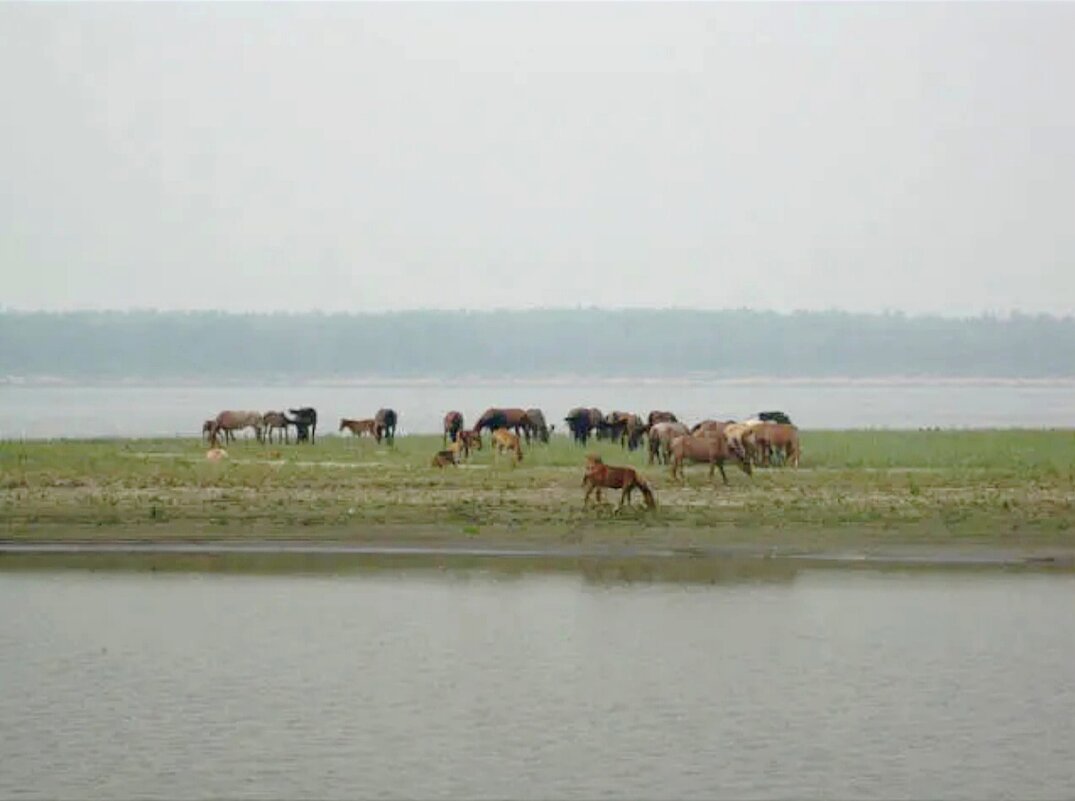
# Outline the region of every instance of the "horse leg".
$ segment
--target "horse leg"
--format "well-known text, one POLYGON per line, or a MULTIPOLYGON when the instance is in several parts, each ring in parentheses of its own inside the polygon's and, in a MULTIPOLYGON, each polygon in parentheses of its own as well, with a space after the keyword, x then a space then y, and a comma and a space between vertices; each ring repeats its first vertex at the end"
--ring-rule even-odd
POLYGON ((723 480, 724 485, 728 485, 728 480, 724 468, 723 461, 717 463, 723 480))

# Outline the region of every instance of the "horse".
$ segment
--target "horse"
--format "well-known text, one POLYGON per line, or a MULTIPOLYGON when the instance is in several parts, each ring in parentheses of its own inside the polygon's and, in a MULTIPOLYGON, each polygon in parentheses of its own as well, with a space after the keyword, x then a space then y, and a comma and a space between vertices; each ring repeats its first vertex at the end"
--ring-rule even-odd
POLYGON ((470 450, 482 450, 483 444, 480 434, 469 430, 463 429, 458 432, 456 442, 457 449, 462 451, 465 458, 469 458, 470 450))
POLYGON ((706 419, 689 428, 692 435, 698 435, 716 433, 724 432, 724 428, 735 421, 721 421, 710 419, 706 419))
POLYGON ((679 422, 678 419, 674 413, 668 411, 652 410, 647 417, 647 425, 650 429, 654 425, 661 422, 669 422, 674 423, 679 422))
POLYGON ((289 422, 297 427, 297 441, 301 441, 305 439, 303 429, 308 427, 309 431, 309 438, 312 444, 316 442, 317 411, 312 407, 301 407, 297 409, 289 409, 288 411, 292 414, 294 419, 289 422))
POLYGON ((443 468, 450 465, 457 466, 456 457, 456 450, 452 449, 448 449, 439 451, 435 454, 431 462, 431 467, 443 468))
POLYGON ((606 438, 613 441, 619 440, 621 447, 625 447, 627 425, 629 419, 632 415, 626 412, 614 411, 604 417, 599 427, 598 438, 606 438))
POLYGON ((449 411, 445 416, 443 422, 443 433, 442 444, 447 445, 447 441, 456 442, 458 433, 464 428, 464 417, 459 411, 449 411))
POLYGON ((723 432, 728 441, 742 450, 751 461, 756 461, 758 457, 758 450, 755 436, 757 432, 755 425, 748 423, 741 423, 731 422, 724 427, 723 432))
POLYGON ((531 428, 531 423, 524 409, 518 408, 507 408, 489 407, 479 418, 471 430, 480 433, 484 428, 493 431, 500 429, 512 429, 517 436, 531 428))
POLYGON ((376 434, 376 421, 372 419, 353 419, 341 418, 339 428, 340 432, 347 430, 351 432, 354 436, 359 437, 363 434, 367 434, 374 438, 376 434))
POLYGON ((570 410, 564 419, 576 443, 583 445, 587 442, 591 432, 599 426, 602 420, 602 415, 598 409, 577 407, 570 410))
POLYGON ((794 467, 798 468, 801 452, 798 430, 796 426, 790 424, 766 423, 766 432, 769 445, 773 453, 781 453, 785 464, 790 464, 794 467))
POLYGON ((724 484, 729 484, 724 468, 724 461, 731 459, 737 461, 741 469, 748 475, 752 475, 751 463, 745 452, 741 450, 741 446, 730 441, 722 434, 706 436, 694 436, 687 434, 675 438, 671 444, 672 458, 671 474, 674 480, 677 475, 686 483, 683 467, 684 461, 709 463, 709 478, 713 478, 715 469, 719 468, 724 484))
POLYGON ((214 420, 211 431, 214 435, 224 431, 225 443, 236 432, 249 427, 254 429, 256 438, 260 442, 262 438, 263 421, 261 413, 254 411, 240 411, 226 410, 219 413, 214 420))
POLYGON ((532 437, 544 444, 549 443, 550 429, 546 422, 545 416, 541 410, 536 408, 525 409, 525 413, 529 424, 525 432, 528 445, 532 437))
POLYGON ((208 419, 204 421, 202 428, 202 436, 207 442, 211 441, 213 435, 215 420, 213 419, 208 419))
POLYGON ((588 454, 586 469, 581 485, 587 488, 583 503, 584 507, 589 503, 591 493, 596 490, 598 503, 602 501, 601 494, 602 488, 622 489, 619 508, 626 503, 630 504, 630 494, 637 487, 642 493, 647 507, 653 510, 656 506, 655 497, 650 487, 633 468, 610 466, 604 464, 600 456, 593 454, 588 454))
POLYGON ((498 428, 493 431, 492 439, 495 449, 495 455, 498 456, 505 451, 511 451, 514 455, 515 463, 521 462, 523 458, 519 435, 510 432, 505 428, 498 428))
POLYGON ((631 413, 627 415, 623 438, 621 441, 621 447, 626 441, 626 446, 629 451, 637 450, 641 445, 643 437, 647 431, 647 427, 640 417, 636 414, 631 413))
POLYGON ((270 445, 272 441, 273 430, 282 430, 281 438, 286 442, 289 442, 288 428, 289 422, 287 418, 282 412, 270 411, 263 414, 263 420, 266 436, 270 445))
POLYGON ((788 415, 781 411, 766 411, 760 412, 757 416, 758 419, 764 422, 769 422, 789 425, 793 424, 788 415))
POLYGON ((389 445, 394 444, 394 440, 398 419, 396 411, 390 408, 380 408, 375 415, 375 426, 374 435, 377 442, 380 443, 383 437, 389 445))
POLYGON ((650 427, 648 433, 648 462, 652 464, 655 458, 660 463, 668 464, 671 453, 671 444, 675 437, 691 433, 684 424, 677 422, 659 422, 650 427))

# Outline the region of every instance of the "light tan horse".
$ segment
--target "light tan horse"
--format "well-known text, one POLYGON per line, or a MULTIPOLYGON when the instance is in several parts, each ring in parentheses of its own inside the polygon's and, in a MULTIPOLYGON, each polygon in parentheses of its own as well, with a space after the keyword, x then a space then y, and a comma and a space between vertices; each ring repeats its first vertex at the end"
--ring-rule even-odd
POLYGON ((729 484, 724 468, 724 461, 734 460, 747 475, 753 475, 750 461, 739 445, 729 440, 722 433, 704 436, 693 436, 689 435, 677 437, 672 443, 672 462, 671 473, 674 480, 678 476, 682 481, 686 481, 683 466, 684 462, 705 463, 709 464, 709 478, 713 478, 715 469, 719 468, 724 484, 729 484))
POLYGON ((364 434, 368 434, 371 437, 375 438, 377 434, 377 423, 375 419, 355 419, 341 418, 338 431, 349 430, 354 436, 359 437, 364 434))
POLYGON ((650 427, 648 434, 648 460, 651 465, 656 457, 658 462, 667 464, 670 458, 672 441, 678 436, 686 435, 690 433, 686 425, 678 422, 658 422, 650 427))
POLYGON ((522 461, 523 457, 519 435, 512 433, 505 428, 498 428, 493 431, 492 438, 495 449, 495 455, 498 456, 507 450, 514 454, 514 463, 516 464, 522 461))

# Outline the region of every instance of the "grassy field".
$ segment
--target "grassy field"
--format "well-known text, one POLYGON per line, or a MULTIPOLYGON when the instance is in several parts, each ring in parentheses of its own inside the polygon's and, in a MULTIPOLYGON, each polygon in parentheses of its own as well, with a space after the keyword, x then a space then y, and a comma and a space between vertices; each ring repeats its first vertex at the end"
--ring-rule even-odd
POLYGON ((637 506, 616 515, 610 507, 583 509, 581 484, 583 451, 564 439, 527 450, 519 467, 484 450, 458 469, 429 467, 430 456, 441 446, 439 436, 408 436, 391 448, 368 441, 325 436, 315 446, 263 445, 250 440, 233 444, 224 463, 207 462, 203 443, 189 439, 26 442, 0 442, 0 537, 10 540, 242 540, 305 539, 394 544, 624 544, 684 548, 746 546, 777 551, 957 546, 1075 550, 1075 431, 992 431, 804 431, 801 469, 762 469, 750 478, 731 466, 728 487, 709 482, 703 465, 689 469, 687 485, 671 481, 666 467, 647 465, 644 452, 628 454, 607 443, 590 446, 611 463, 630 463, 640 468, 657 492, 659 509, 648 513, 637 506))

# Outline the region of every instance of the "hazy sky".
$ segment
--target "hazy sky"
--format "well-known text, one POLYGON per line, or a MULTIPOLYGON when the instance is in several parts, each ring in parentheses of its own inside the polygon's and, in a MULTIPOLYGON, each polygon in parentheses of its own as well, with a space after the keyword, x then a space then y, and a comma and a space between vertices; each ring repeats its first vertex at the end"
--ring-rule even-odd
POLYGON ((0 306, 11 308, 198 308, 363 311, 421 307, 466 308, 597 305, 879 310, 955 313, 1013 310, 1075 313, 1075 4, 229 4, 0 4, 0 306))

